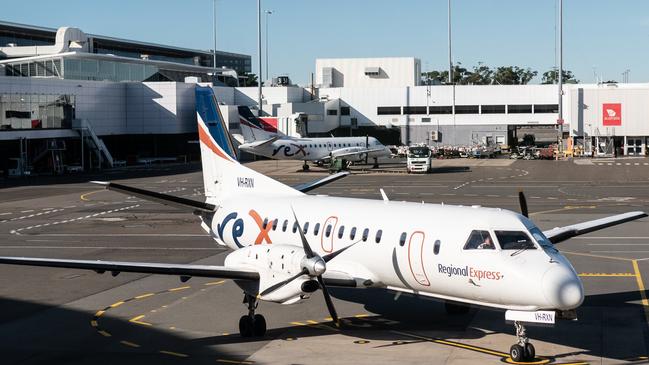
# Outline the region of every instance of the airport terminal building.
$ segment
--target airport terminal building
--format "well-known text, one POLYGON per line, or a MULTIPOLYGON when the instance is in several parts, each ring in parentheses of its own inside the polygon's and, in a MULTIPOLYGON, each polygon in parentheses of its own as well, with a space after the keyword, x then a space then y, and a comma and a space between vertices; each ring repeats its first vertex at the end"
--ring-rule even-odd
MULTIPOLYGON (((53 29, 0 22, 0 169, 4 174, 28 171, 61 173, 70 166, 84 169, 164 160, 198 159, 194 97, 195 82, 212 83, 233 134, 241 134, 236 106, 245 105, 257 113, 257 87, 233 87, 224 80, 236 81, 240 75, 251 71, 251 56, 218 51, 214 69, 212 51, 202 51, 87 34, 76 28, 53 29)), ((424 143, 441 146, 514 145, 531 136, 541 145, 558 141, 558 91, 556 85, 424 85, 421 80, 421 61, 412 57, 394 58, 316 59, 313 85, 303 87, 287 84, 262 88, 262 114, 283 120, 282 127, 287 133, 314 136, 373 135, 386 144, 407 144, 424 143)), ((563 99, 564 111, 564 136, 596 146, 601 155, 646 155, 649 135, 649 88, 648 84, 565 84, 563 99)))

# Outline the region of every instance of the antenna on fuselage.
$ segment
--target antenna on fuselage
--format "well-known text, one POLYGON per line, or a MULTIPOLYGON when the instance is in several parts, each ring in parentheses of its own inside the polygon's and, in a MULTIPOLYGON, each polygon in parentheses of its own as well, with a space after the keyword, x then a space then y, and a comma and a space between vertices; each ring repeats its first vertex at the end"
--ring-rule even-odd
POLYGON ((388 202, 389 200, 389 199, 384 190, 382 189, 384 188, 381 188, 379 189, 384 202, 388 202))

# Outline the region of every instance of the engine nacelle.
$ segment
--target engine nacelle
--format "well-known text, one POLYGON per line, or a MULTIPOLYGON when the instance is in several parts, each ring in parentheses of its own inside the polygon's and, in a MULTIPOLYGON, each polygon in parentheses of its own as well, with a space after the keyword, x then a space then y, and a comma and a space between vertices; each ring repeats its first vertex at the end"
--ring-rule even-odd
MULTIPOLYGON (((256 270, 260 274, 259 293, 270 287, 299 273, 302 269, 302 264, 305 254, 301 247, 288 245, 251 245, 230 253, 225 260, 225 265, 231 267, 238 267, 256 270)), ((307 296, 318 288, 310 277, 305 275, 280 288, 259 298, 263 300, 288 304, 293 303, 307 296)))

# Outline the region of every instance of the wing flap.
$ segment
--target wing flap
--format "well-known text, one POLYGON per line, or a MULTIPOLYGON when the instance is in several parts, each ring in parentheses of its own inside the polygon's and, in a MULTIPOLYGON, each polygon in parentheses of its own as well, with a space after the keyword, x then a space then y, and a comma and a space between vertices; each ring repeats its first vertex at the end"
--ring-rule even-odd
POLYGON ((616 215, 576 224, 563 227, 559 227, 543 232, 546 237, 554 244, 564 241, 570 238, 606 228, 649 216, 645 212, 639 211, 635 211, 616 215))
POLYGON ((301 192, 305 193, 312 190, 317 188, 328 184, 349 175, 351 173, 348 171, 342 171, 335 174, 327 176, 327 177, 313 181, 293 186, 293 188, 301 192))
POLYGON ((236 268, 232 268, 223 266, 180 264, 133 262, 90 260, 76 260, 44 258, 16 257, 0 257, 0 264, 63 268, 92 270, 100 273, 107 272, 119 273, 124 272, 183 276, 246 280, 259 280, 259 274, 254 271, 236 268))
POLYGON ((214 212, 215 206, 211 204, 175 196, 137 188, 110 182, 92 181, 91 183, 105 186, 106 189, 137 197, 162 204, 185 210, 189 210, 193 212, 206 213, 214 212))

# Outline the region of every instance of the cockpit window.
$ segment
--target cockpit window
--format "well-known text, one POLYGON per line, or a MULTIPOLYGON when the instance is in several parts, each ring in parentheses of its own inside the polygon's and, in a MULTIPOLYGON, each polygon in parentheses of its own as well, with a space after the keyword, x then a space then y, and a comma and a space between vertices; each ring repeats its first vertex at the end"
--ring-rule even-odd
POLYGON ((529 230, 529 231, 537 242, 541 246, 544 248, 554 248, 554 246, 538 227, 534 227, 530 229, 529 230))
POLYGON ((471 233, 464 247, 465 250, 476 249, 496 249, 492 239, 490 233, 487 231, 479 230, 475 230, 471 232, 471 233))
POLYGON ((502 249, 505 250, 513 250, 532 249, 536 249, 535 245, 530 238, 525 232, 517 231, 495 231, 496 236, 502 249))

